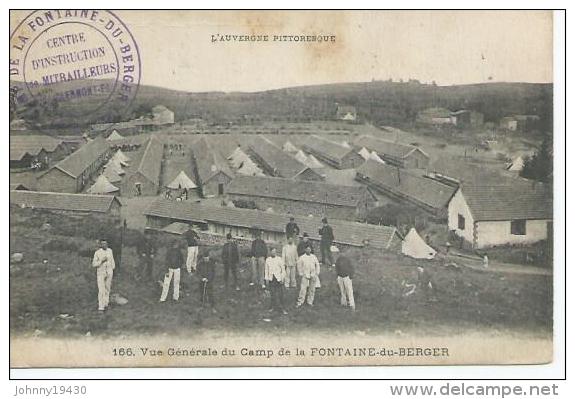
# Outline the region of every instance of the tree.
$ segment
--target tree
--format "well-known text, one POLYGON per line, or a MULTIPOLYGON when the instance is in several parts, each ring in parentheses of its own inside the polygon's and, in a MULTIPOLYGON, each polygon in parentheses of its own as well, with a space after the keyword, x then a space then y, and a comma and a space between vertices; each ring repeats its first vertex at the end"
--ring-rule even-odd
POLYGON ((553 177, 553 155, 552 153, 553 149, 551 136, 550 134, 546 134, 537 152, 532 156, 525 160, 523 169, 521 170, 520 175, 525 178, 539 181, 541 182, 552 183, 553 177))
POLYGON ((151 117, 153 114, 152 110, 152 106, 148 104, 139 104, 133 111, 132 116, 133 118, 144 117, 151 117))

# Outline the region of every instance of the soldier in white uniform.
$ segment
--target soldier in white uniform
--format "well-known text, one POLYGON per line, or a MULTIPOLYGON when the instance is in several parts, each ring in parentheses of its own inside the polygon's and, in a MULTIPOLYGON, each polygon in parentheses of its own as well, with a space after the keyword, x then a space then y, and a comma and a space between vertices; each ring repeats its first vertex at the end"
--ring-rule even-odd
POLYGON ((112 283, 113 273, 115 267, 115 263, 112 249, 108 248, 108 243, 106 239, 100 239, 100 248, 95 253, 93 259, 92 266, 96 268, 97 275, 98 297, 98 310, 102 312, 106 310, 109 305, 110 292, 112 283))
POLYGON ((297 266, 298 273, 301 279, 300 282, 300 290, 296 307, 301 307, 306 300, 307 296, 307 304, 312 307, 313 305, 315 294, 316 285, 320 269, 319 261, 315 255, 311 253, 311 245, 307 245, 305 249, 305 253, 299 258, 297 266))

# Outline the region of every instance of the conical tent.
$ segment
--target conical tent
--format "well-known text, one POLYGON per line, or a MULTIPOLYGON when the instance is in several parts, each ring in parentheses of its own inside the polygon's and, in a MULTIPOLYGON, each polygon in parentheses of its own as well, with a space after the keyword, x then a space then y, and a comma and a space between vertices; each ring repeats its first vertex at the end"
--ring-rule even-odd
POLYGON ((296 152, 298 151, 297 147, 294 146, 290 141, 286 141, 286 142, 282 147, 284 151, 289 152, 296 152))
POLYGON ((89 188, 87 192, 91 194, 106 194, 115 192, 119 191, 119 188, 110 183, 108 179, 104 175, 100 175, 97 179, 95 183, 89 188))
POLYGON ((311 153, 307 158, 307 161, 305 162, 307 166, 313 169, 316 168, 323 168, 324 166, 321 162, 316 159, 311 153))
POLYGON ((109 141, 120 140, 124 138, 123 136, 119 134, 117 130, 113 130, 113 132, 108 136, 107 140, 109 141))
POLYGON ((369 159, 373 160, 380 163, 385 164, 385 160, 384 162, 375 151, 372 151, 369 156, 369 159))
POLYGON ((362 147, 358 154, 365 160, 369 159, 370 155, 369 149, 368 151, 365 147, 362 147))
POLYGON ((509 165, 508 170, 511 171, 519 171, 523 170, 524 166, 524 162, 522 157, 519 156, 509 165))
POLYGON ((341 144, 342 146, 347 148, 351 148, 350 144, 346 141, 345 140, 341 142, 341 144))
POLYGON ((251 161, 248 155, 239 147, 237 147, 228 158, 228 160, 230 160, 231 165, 235 168, 239 168, 243 162, 244 163, 247 159, 251 161))
POLYGON ((112 158, 112 161, 117 164, 121 166, 122 167, 126 167, 130 165, 125 161, 119 160, 121 159, 116 159, 112 158))
POLYGON ((404 239, 402 243, 402 254, 413 258, 420 259, 433 259, 436 254, 436 251, 428 245, 425 242, 417 232, 415 228, 411 228, 411 229, 404 239))
POLYGON ((106 165, 105 166, 106 170, 107 169, 109 168, 114 170, 117 174, 121 176, 121 175, 125 174, 124 170, 123 170, 121 165, 117 162, 111 159, 110 159, 106 165))
POLYGON ((243 162, 240 167, 237 171, 240 174, 250 176, 264 176, 263 172, 252 160, 248 158, 247 160, 243 162))
POLYGON ((303 151, 299 150, 295 155, 294 158, 303 163, 306 163, 308 159, 306 155, 305 155, 303 151))
POLYGON ((118 149, 112 158, 112 159, 121 161, 126 163, 130 161, 130 158, 123 153, 120 149, 118 149))
POLYGON ((237 154, 243 153, 243 152, 240 147, 236 147, 232 152, 227 158, 228 160, 232 160, 236 158, 239 155, 237 154))
POLYGON ((110 183, 117 183, 121 181, 122 179, 120 175, 112 168, 106 168, 103 173, 103 175, 107 178, 110 183))
POLYGON ((176 177, 167 187, 171 189, 193 189, 197 188, 197 186, 187 175, 184 171, 181 171, 176 177))

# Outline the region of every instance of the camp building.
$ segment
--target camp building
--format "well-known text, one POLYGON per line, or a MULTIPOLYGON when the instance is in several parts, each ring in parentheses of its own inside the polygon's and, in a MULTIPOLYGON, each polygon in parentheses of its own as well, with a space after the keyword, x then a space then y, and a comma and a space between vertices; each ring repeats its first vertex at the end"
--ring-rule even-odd
MULTIPOLYGON (((289 219, 289 215, 247 209, 209 206, 198 203, 187 201, 176 202, 158 198, 144 213, 147 218, 147 228, 175 233, 187 230, 188 224, 195 225, 208 240, 224 241, 227 233, 231 233, 234 238, 241 240, 253 240, 255 231, 259 231, 266 242, 274 244, 281 244, 285 242, 285 225, 289 219)), ((384 250, 399 250, 401 243, 401 239, 394 227, 374 225, 334 219, 330 219, 330 224, 334 231, 335 243, 342 246, 361 247, 367 246, 384 250)), ((321 217, 302 217, 295 220, 302 233, 306 231, 312 241, 320 241, 319 230, 322 226, 321 217)))
POLYGON ((337 169, 349 169, 359 167, 365 160, 359 155, 355 149, 327 140, 317 135, 313 135, 303 144, 303 149, 325 163, 337 169))
POLYGON ((356 121, 357 117, 357 112, 355 107, 354 106, 346 105, 341 105, 337 104, 336 113, 336 119, 338 120, 349 121, 356 121))
POLYGON ((430 108, 424 109, 417 113, 416 120, 419 123, 430 125, 451 125, 453 122, 451 116, 451 111, 445 108, 437 107, 430 108))
POLYGON ((160 187, 160 178, 162 166, 164 147, 163 143, 158 140, 155 136, 152 136, 143 149, 140 157, 134 156, 133 163, 128 169, 122 185, 122 195, 127 197, 138 196, 154 196, 158 194, 160 187))
POLYGON ((450 116, 452 124, 458 127, 477 127, 483 125, 484 121, 484 115, 481 113, 476 111, 463 109, 453 112, 451 112, 450 116))
POLYGON ((253 201, 258 208, 266 210, 270 208, 275 212, 297 215, 322 215, 344 220, 363 220, 369 210, 375 206, 376 198, 372 192, 364 186, 344 186, 322 183, 271 177, 245 176, 238 176, 227 186, 227 197, 233 200, 253 201))
POLYGON ((384 164, 372 160, 368 160, 357 170, 356 179, 374 189, 394 199, 407 202, 417 206, 438 218, 443 218, 447 216, 447 205, 457 189, 456 187, 450 186, 429 178, 418 175, 397 167, 384 164))
POLYGON ((500 128, 511 131, 528 131, 533 130, 539 127, 540 117, 536 115, 513 115, 504 117, 500 121, 500 128))
POLYGON ((46 192, 28 191, 18 191, 10 191, 10 204, 23 208, 42 209, 60 213, 77 215, 96 214, 103 214, 115 217, 120 217, 121 203, 116 197, 108 195, 99 195, 77 194, 46 192))
POLYGON ((204 197, 222 195, 225 193, 225 188, 233 178, 234 176, 226 160, 216 149, 211 146, 205 138, 201 138, 194 144, 192 149, 193 155, 193 160, 195 171, 195 181, 199 186, 204 197))
POLYGON ((47 166, 67 155, 67 150, 66 146, 61 139, 57 139, 46 135, 25 135, 21 134, 15 135, 10 134, 10 168, 20 168, 29 167, 33 161, 39 162, 47 166))
POLYGON ((458 190, 450 201, 448 209, 448 221, 449 229, 464 240, 470 246, 477 249, 502 245, 516 245, 529 244, 546 239, 552 235, 552 221, 553 217, 552 196, 551 192, 542 185, 522 184, 510 185, 473 186, 464 185, 458 190))
POLYGON ((66 192, 74 193, 80 192, 105 162, 109 154, 109 147, 107 143, 103 138, 100 137, 87 143, 71 154, 56 164, 38 178, 38 190, 43 191, 66 192))
POLYGON ((313 180, 318 181, 324 178, 312 169, 275 145, 266 138, 256 138, 249 146, 249 153, 267 175, 272 176, 304 180, 313 180))
POLYGON ((406 168, 426 168, 429 164, 430 156, 421 149, 415 146, 397 143, 376 138, 372 136, 362 135, 355 141, 355 145, 360 148, 365 148, 374 152, 384 161, 389 164, 406 168))

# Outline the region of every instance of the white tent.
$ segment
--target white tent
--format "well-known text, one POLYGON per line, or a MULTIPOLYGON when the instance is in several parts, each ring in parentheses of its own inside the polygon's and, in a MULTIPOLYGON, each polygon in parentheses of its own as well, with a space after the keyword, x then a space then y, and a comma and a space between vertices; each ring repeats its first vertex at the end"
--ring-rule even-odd
POLYGON ((263 172, 252 160, 248 158, 247 160, 242 163, 237 171, 240 174, 250 176, 264 176, 263 172))
POLYGON ((114 170, 117 174, 121 176, 121 175, 125 174, 124 170, 122 168, 121 164, 111 159, 110 159, 106 165, 105 166, 106 170, 107 169, 109 168, 114 170))
POLYGON ((172 182, 167 185, 168 188, 173 189, 193 189, 197 188, 197 185, 192 181, 194 180, 190 179, 184 171, 181 171, 172 182))
POLYGON ((231 160, 236 159, 239 155, 244 154, 245 156, 245 154, 238 145, 227 158, 229 160, 231 160))
POLYGON ((415 228, 411 228, 411 229, 404 239, 402 243, 402 254, 413 258, 420 259, 432 259, 436 256, 436 251, 428 245, 425 242, 417 232, 415 228))
POLYGON ((104 175, 100 175, 95 182, 87 191, 88 193, 93 194, 106 194, 115 192, 119 191, 119 188, 110 183, 110 182, 104 175))
POLYGON ((286 141, 286 142, 282 147, 284 151, 289 152, 296 152, 298 151, 297 147, 294 146, 290 141, 286 141))
POLYGON ((127 163, 130 161, 130 158, 123 153, 120 149, 118 149, 112 158, 113 160, 122 162, 127 163))
POLYGON ((524 162, 522 157, 520 156, 519 156, 506 168, 510 171, 515 171, 519 172, 523 170, 524 166, 524 162))
POLYGON ((109 141, 120 140, 124 138, 123 136, 119 134, 117 130, 114 129, 110 135, 108 136, 107 140, 109 141))
POLYGON ((106 168, 104 171, 103 175, 107 178, 110 183, 117 183, 121 181, 122 180, 121 176, 117 173, 115 169, 111 168, 106 168))
POLYGON ((365 160, 366 160, 370 158, 370 154, 369 150, 368 150, 364 147, 362 147, 360 151, 357 153, 365 160))
POLYGON ((325 166, 319 161, 311 154, 309 156, 308 154, 307 160, 305 163, 307 166, 313 169, 322 168, 325 166))
POLYGON ((385 164, 385 160, 384 162, 375 151, 372 151, 369 156, 369 159, 374 160, 377 162, 384 164, 385 164))
POLYGON ((247 154, 239 147, 237 147, 228 158, 231 164, 234 168, 239 168, 242 164, 248 160, 251 161, 251 160, 247 154))
POLYGON ((342 146, 347 148, 351 148, 350 144, 346 141, 345 140, 341 142, 341 144, 342 146))
POLYGON ((121 166, 122 167, 126 167, 130 165, 125 161, 123 161, 119 159, 114 159, 114 157, 113 156, 111 160, 116 164, 121 166))
POLYGON ((308 159, 306 155, 305 155, 303 151, 299 150, 295 155, 294 157, 299 161, 305 164, 306 163, 308 159))

